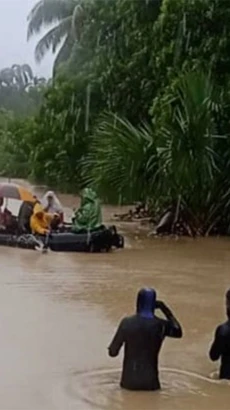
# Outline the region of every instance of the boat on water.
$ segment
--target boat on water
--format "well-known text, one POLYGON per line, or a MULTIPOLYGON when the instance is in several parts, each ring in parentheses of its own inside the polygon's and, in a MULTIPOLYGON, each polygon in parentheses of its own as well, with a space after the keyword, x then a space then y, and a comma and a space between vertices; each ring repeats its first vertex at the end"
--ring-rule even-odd
POLYGON ((13 234, 2 232, 0 232, 0 246, 5 246, 42 251, 45 248, 55 252, 89 252, 93 253, 108 252, 114 249, 124 248, 124 237, 116 232, 117 230, 115 226, 107 227, 102 226, 102 227, 94 231, 90 231, 83 233, 72 233, 67 230, 63 232, 53 232, 46 237, 44 236, 38 236, 30 234, 13 234))
MULTIPOLYGON (((30 228, 21 230, 18 219, 21 217, 15 217, 11 214, 11 226, 0 226, 0 245, 35 250, 47 251, 49 249, 55 252, 108 252, 113 249, 124 248, 124 237, 117 232, 116 226, 106 227, 103 225, 94 230, 81 231, 78 233, 73 233, 71 230, 71 224, 62 224, 62 227, 51 231, 48 235, 35 235, 29 232, 30 228)), ((25 188, 16 184, 6 183, 2 183, 0 186, 0 198, 11 198, 25 202, 29 202, 33 206, 38 198, 25 188)))

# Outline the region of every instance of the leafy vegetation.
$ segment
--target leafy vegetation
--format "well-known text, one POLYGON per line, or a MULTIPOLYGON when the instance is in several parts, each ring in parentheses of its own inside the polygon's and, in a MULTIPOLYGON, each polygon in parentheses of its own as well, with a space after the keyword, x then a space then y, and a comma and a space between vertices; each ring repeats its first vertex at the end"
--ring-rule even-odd
MULTIPOLYGON (((12 173, 16 164, 20 164, 19 172, 47 184, 77 191, 87 183, 96 188, 104 200, 111 202, 151 201, 153 212, 161 212, 172 204, 180 208, 193 230, 204 234, 216 231, 226 233, 230 225, 230 184, 228 175, 230 171, 230 76, 229 72, 230 56, 230 3, 226 0, 109 0, 64 0, 40 0, 29 16, 28 36, 39 33, 46 24, 52 28, 38 44, 35 53, 39 60, 50 47, 54 52, 62 44, 56 60, 53 83, 47 87, 40 110, 33 118, 16 120, 7 117, 7 121, 0 119, 0 129, 4 150, 10 158, 2 168, 5 173, 12 173)), ((14 87, 16 81, 28 89, 26 81, 31 81, 29 72, 24 66, 24 74, 18 75, 18 70, 14 68, 10 84, 0 78, 0 88, 14 87)))

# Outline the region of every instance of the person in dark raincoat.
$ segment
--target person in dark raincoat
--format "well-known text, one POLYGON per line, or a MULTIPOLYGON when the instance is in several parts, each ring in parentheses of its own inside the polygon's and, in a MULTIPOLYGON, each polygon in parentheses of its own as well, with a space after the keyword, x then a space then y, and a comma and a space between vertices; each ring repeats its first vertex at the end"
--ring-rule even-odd
POLYGON ((30 231, 30 217, 32 216, 34 207, 37 203, 41 203, 40 202, 34 194, 34 202, 26 201, 22 202, 22 203, 19 210, 18 217, 18 228, 20 233, 29 233, 30 231))
POLYGON ((226 294, 226 314, 228 318, 226 322, 218 326, 215 332, 215 336, 209 354, 211 360, 214 361, 221 359, 221 363, 219 377, 221 379, 226 379, 230 380, 230 288, 226 294))
POLYGON ((90 188, 85 188, 82 193, 81 200, 81 204, 79 209, 75 213, 74 217, 72 221, 72 232, 76 233, 85 231, 94 230, 98 228, 102 225, 102 216, 101 205, 96 193, 90 188))
POLYGON ((157 390, 161 388, 158 375, 158 357, 163 342, 166 336, 176 338, 182 338, 182 329, 179 323, 174 316, 169 308, 162 302, 156 300, 156 293, 154 289, 141 289, 138 294, 137 299, 137 310, 135 315, 127 317, 122 320, 112 341, 108 349, 110 357, 116 357, 124 343, 124 355, 122 375, 120 384, 122 388, 130 390, 157 390), (154 312, 156 308, 160 309, 166 317, 166 320, 156 317, 154 312))

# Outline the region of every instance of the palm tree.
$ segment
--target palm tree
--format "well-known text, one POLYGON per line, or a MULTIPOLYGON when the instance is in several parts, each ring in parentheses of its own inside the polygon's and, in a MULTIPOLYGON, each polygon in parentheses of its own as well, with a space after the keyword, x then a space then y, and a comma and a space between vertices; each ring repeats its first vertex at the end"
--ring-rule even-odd
POLYGON ((40 40, 37 45, 35 51, 35 57, 38 63, 42 60, 47 51, 51 49, 55 54, 59 46, 63 43, 61 48, 57 56, 55 64, 56 65, 65 60, 69 57, 75 40, 79 39, 79 27, 81 24, 83 15, 82 0, 40 0, 33 8, 28 17, 28 32, 27 34, 28 40, 34 35, 40 33, 42 29, 48 26, 52 26, 55 24, 40 40))
MULTIPOLYGON (((158 130, 158 150, 161 164, 162 188, 162 197, 169 197, 172 203, 177 203, 178 209, 183 209, 190 221, 190 227, 195 232, 205 234, 211 230, 223 213, 224 208, 229 211, 229 206, 224 198, 221 179, 221 171, 223 159, 219 154, 219 147, 227 138, 223 135, 217 135, 217 119, 222 107, 222 94, 208 73, 193 71, 181 75, 173 86, 173 91, 169 93, 161 108, 162 115, 161 124, 158 130)), ((225 186, 225 194, 228 190, 228 200, 230 205, 230 191, 228 182, 225 186)))
POLYGON ((1 70, 0 71, 0 86, 11 86, 13 83, 14 78, 14 74, 12 68, 5 68, 1 70))
POLYGON ((89 154, 82 160, 83 168, 82 175, 85 185, 90 185, 96 188, 103 198, 112 202, 129 203, 137 201, 145 201, 152 193, 157 191, 159 170, 159 165, 157 149, 151 126, 145 124, 135 127, 127 120, 120 117, 112 113, 104 113, 99 120, 98 126, 91 138, 90 149, 89 154))
POLYGON ((14 78, 16 83, 20 89, 24 89, 33 79, 33 72, 30 66, 27 64, 20 65, 14 64, 12 67, 13 75, 14 73, 14 78))
POLYGON ((49 84, 45 78, 41 78, 34 76, 31 67, 27 64, 19 65, 15 64, 11 67, 0 70, 0 110, 3 109, 10 111, 16 115, 23 117, 36 113, 41 104, 44 93, 49 84))
POLYGON ((24 89, 33 79, 33 73, 31 67, 27 64, 20 65, 16 64, 15 64, 11 67, 0 70, 0 86, 5 87, 14 87, 20 89, 24 89))

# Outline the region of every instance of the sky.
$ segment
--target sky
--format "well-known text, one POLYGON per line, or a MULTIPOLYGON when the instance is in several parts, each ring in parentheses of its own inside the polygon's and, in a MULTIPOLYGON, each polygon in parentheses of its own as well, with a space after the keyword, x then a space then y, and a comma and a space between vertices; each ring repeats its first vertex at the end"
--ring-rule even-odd
POLYGON ((49 78, 52 73, 52 66, 54 58, 50 52, 39 65, 35 62, 34 53, 35 45, 41 37, 36 36, 27 43, 27 17, 34 4, 36 4, 38 0, 0 0, 0 69, 11 66, 14 64, 28 64, 33 68, 34 75, 42 76, 49 78))

